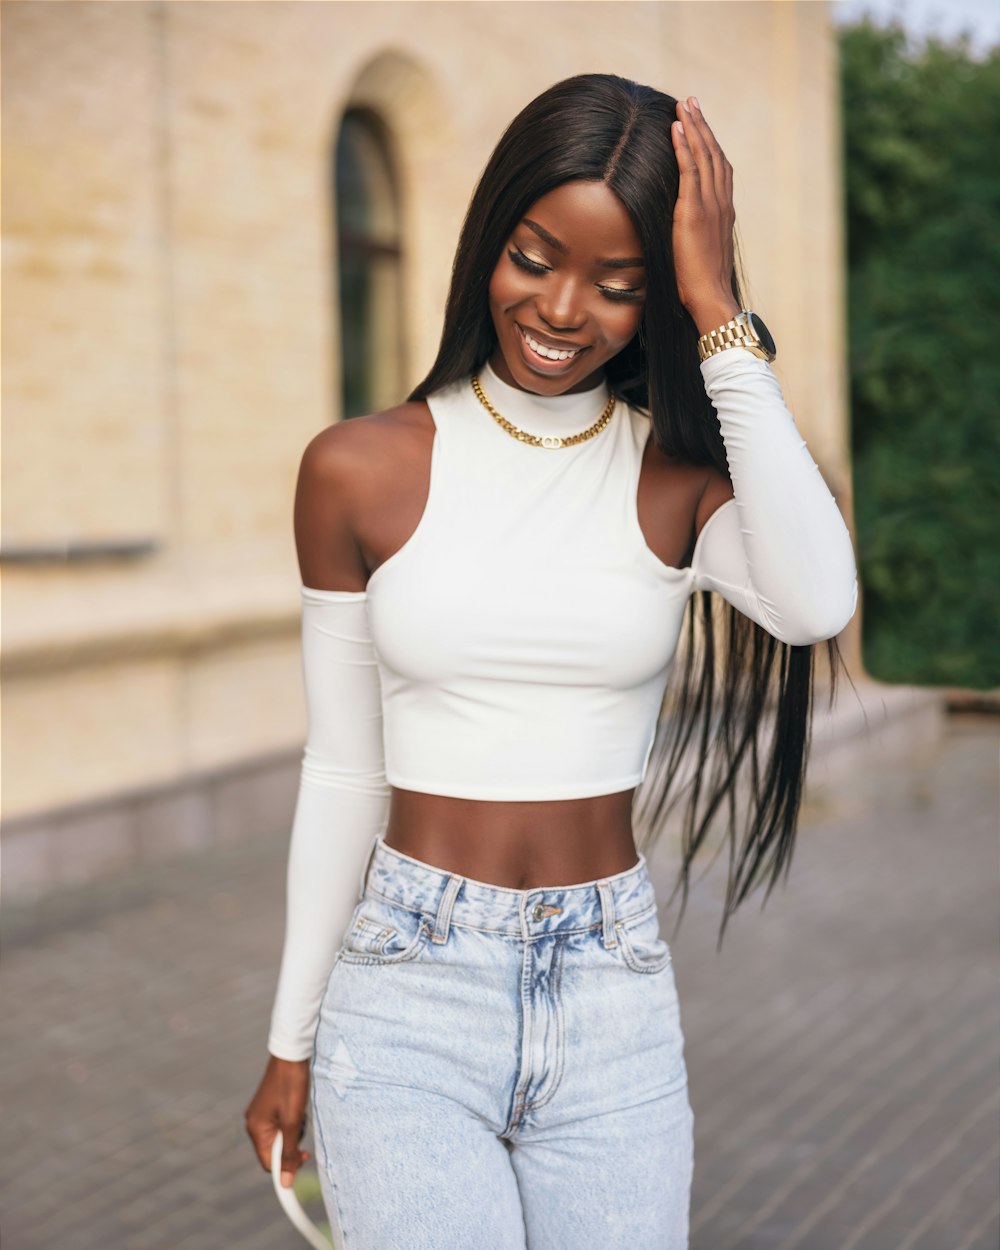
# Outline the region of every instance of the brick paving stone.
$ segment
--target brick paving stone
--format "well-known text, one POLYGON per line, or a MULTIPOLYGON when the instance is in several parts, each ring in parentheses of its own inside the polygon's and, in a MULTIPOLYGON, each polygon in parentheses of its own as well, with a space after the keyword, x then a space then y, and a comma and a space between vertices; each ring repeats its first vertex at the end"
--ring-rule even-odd
POLYGON ((695 1119, 696 1162, 692 1208, 692 1249, 701 1250, 898 1250, 917 1229, 908 1250, 953 1250, 978 1222, 977 1238, 996 1249, 1000 1227, 990 1214, 1000 1162, 997 1128, 998 1004, 995 985, 997 730, 987 721, 955 721, 938 744, 896 764, 873 763, 858 774, 840 813, 830 795, 802 831, 788 885, 775 890, 762 912, 749 903, 730 923, 721 955, 706 941, 710 927, 706 897, 721 907, 722 889, 703 882, 697 919, 672 938, 695 1119), (949 1193, 973 1176, 962 1202, 948 1207, 949 1193))
MULTIPOLYGON (((789 880, 761 908, 756 895, 730 921, 721 953, 714 949, 724 889, 724 861, 697 876, 680 929, 674 929, 680 898, 664 907, 663 930, 673 949, 695 1120, 691 1250, 996 1250, 1000 1237, 997 1067, 1000 1012, 995 990, 997 726, 987 718, 955 717, 941 740, 901 758, 873 756, 840 788, 811 787, 789 880)), ((288 1250, 303 1244, 281 1213, 243 1130, 242 1112, 264 1068, 266 1031, 283 929, 285 831, 263 842, 201 852, 3 911, 5 1002, 18 1004, 0 1017, 0 1099, 4 1108, 0 1229, 5 1250, 288 1250)), ((661 845, 649 857, 661 902, 670 895, 677 849, 661 845)))

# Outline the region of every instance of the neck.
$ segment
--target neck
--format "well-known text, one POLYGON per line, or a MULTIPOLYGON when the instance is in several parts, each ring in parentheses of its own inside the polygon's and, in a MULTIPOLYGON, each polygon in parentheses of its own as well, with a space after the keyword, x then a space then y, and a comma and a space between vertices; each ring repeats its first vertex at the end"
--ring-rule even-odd
MULTIPOLYGON (((609 399, 610 391, 606 380, 602 380, 597 386, 586 391, 550 396, 543 396, 513 386, 500 379, 488 361, 479 372, 480 383, 487 397, 500 414, 515 425, 529 433, 540 435, 567 435, 580 432, 592 425, 601 414, 609 399)), ((491 420, 488 413, 484 411, 484 416, 491 420)))

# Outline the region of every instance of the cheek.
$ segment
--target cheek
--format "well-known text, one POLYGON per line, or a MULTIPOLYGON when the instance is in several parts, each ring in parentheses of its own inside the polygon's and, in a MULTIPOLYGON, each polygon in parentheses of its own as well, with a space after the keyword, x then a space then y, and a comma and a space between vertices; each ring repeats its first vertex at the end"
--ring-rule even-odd
POLYGON ((613 308, 603 317, 603 325, 606 339, 620 349, 628 344, 637 332, 642 316, 642 306, 635 306, 626 304, 620 308, 613 308))
POLYGON ((495 316, 503 313, 505 309, 523 297, 523 292, 517 275, 511 272, 511 266, 504 265, 501 261, 494 270, 489 287, 489 299, 491 310, 495 316))

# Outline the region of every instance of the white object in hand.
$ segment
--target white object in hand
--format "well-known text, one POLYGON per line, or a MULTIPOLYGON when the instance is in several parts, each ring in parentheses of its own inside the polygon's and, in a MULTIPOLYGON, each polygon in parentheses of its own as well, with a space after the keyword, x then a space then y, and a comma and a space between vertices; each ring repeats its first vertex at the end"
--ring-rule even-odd
POLYGON ((283 1145, 283 1136, 280 1130, 276 1134, 272 1147, 271 1158, 271 1170, 272 1182, 280 1204, 290 1222, 309 1244, 316 1250, 330 1250, 332 1244, 333 1250, 343 1250, 334 1235, 333 1243, 328 1240, 306 1214, 293 1188, 281 1186, 281 1165, 283 1145))

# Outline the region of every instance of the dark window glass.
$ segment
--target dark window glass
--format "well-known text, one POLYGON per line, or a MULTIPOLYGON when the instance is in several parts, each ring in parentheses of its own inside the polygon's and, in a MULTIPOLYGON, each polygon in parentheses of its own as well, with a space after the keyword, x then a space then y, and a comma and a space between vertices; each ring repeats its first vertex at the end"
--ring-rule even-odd
POLYGON ((349 418, 388 407, 403 400, 402 298, 399 195, 388 136, 379 118, 367 110, 349 110, 343 117, 337 141, 334 174, 338 240, 343 416, 349 418))

